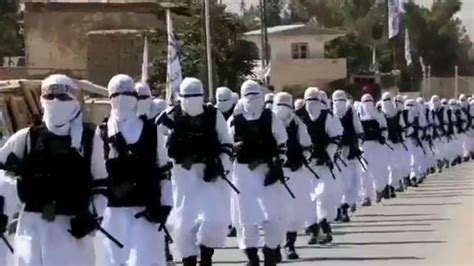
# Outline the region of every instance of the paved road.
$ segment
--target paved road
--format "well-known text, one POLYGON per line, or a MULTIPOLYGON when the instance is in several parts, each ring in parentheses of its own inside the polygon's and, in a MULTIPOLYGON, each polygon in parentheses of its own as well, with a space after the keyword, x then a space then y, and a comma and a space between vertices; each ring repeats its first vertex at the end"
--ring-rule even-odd
MULTIPOLYGON (((339 224, 334 226, 335 241, 329 246, 306 246, 307 237, 302 235, 299 239, 298 243, 301 260, 288 263, 295 265, 429 265, 474 265, 474 163, 470 163, 442 173, 431 176, 419 188, 410 188, 409 192, 401 194, 396 198, 375 206, 362 208, 358 211, 349 224, 339 224)), ((237 248, 234 239, 229 239, 229 248, 217 251, 215 258, 218 265, 240 265, 245 262, 245 258, 237 248)))

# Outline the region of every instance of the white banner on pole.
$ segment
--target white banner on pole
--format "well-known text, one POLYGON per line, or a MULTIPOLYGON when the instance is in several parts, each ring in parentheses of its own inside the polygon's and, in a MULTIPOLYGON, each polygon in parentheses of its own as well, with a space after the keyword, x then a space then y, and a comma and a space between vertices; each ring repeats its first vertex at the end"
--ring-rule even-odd
POLYGON ((167 67, 166 97, 167 102, 172 104, 174 100, 179 91, 179 87, 182 81, 182 74, 175 36, 172 23, 170 10, 168 9, 166 14, 167 16, 167 24, 168 44, 167 67))
POLYGON ((389 39, 393 38, 394 37, 399 34, 400 24, 400 9, 399 0, 388 0, 388 17, 389 35, 389 39))
POLYGON ((149 65, 148 46, 148 39, 145 35, 144 42, 143 54, 142 65, 142 70, 141 81, 142 83, 146 83, 148 79, 148 69, 149 65))
POLYGON ((412 63, 411 48, 411 44, 409 34, 409 32, 407 28, 405 31, 405 58, 407 66, 410 66, 412 63))

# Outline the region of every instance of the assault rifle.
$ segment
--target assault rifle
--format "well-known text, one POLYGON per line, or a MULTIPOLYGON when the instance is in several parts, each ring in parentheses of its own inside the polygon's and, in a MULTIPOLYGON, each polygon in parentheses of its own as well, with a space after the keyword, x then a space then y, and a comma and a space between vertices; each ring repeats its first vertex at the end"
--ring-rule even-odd
POLYGON ((296 198, 294 194, 291 190, 286 182, 288 178, 284 176, 284 174, 280 158, 278 156, 274 156, 271 160, 267 162, 267 163, 269 170, 266 177, 265 176, 264 186, 268 186, 273 184, 278 181, 280 181, 293 199, 295 199, 296 198))

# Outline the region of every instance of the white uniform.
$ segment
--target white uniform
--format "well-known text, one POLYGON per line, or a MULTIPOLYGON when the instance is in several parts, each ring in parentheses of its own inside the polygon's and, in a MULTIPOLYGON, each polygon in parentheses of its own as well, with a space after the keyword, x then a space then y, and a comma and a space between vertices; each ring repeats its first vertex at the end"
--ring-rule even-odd
MULTIPOLYGON (((5 215, 9 217, 9 223, 13 222, 12 218, 15 213, 19 211, 20 207, 20 202, 17 195, 16 183, 16 179, 11 177, 2 170, 0 170, 0 194, 5 198, 5 202, 4 211, 5 215)), ((0 265, 11 265, 7 263, 13 259, 13 255, 7 247, 5 243, 0 243, 0 265)), ((10 235, 7 231, 4 235, 12 246, 14 243, 14 235, 10 235)))
MULTIPOLYGON (((110 199, 105 208, 105 199, 99 194, 95 199, 95 207, 99 213, 103 213, 102 227, 124 244, 124 249, 120 248, 102 234, 98 234, 101 241, 104 255, 99 265, 166 265, 164 250, 164 235, 162 231, 158 231, 158 224, 153 223, 142 217, 136 219, 135 215, 145 210, 147 206, 136 205, 126 206, 126 204, 111 204, 110 199)), ((145 123, 137 117, 137 99, 132 96, 121 94, 133 92, 133 80, 125 75, 117 75, 110 80, 108 88, 111 96, 112 108, 111 115, 107 122, 107 137, 115 137, 120 132, 127 146, 138 143, 143 135, 145 123)), ((94 137, 94 147, 92 155, 92 173, 95 180, 106 180, 109 176, 106 165, 102 132, 98 129, 94 137)), ((163 167, 167 165, 168 159, 164 145, 164 135, 158 130, 156 138, 157 142, 156 149, 156 167, 163 167)), ((160 181, 161 195, 159 202, 153 203, 162 206, 172 206, 171 184, 169 180, 164 179, 160 181)), ((109 154, 106 160, 118 158, 118 152, 113 144, 108 142, 109 154)))
MULTIPOLYGON (((239 247, 246 250, 259 247, 259 226, 263 226, 265 237, 265 246, 272 250, 276 249, 284 240, 284 235, 286 231, 285 211, 281 208, 287 198, 282 184, 278 182, 268 186, 264 186, 265 178, 269 170, 267 164, 263 163, 259 164, 255 169, 250 169, 248 164, 239 162, 237 159, 233 165, 233 180, 242 193, 236 197, 236 207, 237 217, 236 224, 238 235, 239 247)), ((247 81, 242 85, 241 92, 242 97, 241 101, 242 105, 241 115, 245 121, 254 121, 260 119, 263 113, 264 104, 261 86, 252 81, 247 81)), ((282 122, 271 112, 271 133, 280 151, 279 157, 284 160, 284 155, 287 138, 286 130, 282 122)), ((231 137, 235 140, 235 129, 233 121, 236 119, 235 112, 228 122, 231 137)))
MULTIPOLYGON (((362 181, 363 193, 365 198, 372 198, 375 196, 375 192, 381 193, 389 183, 389 174, 387 166, 387 158, 386 154, 390 151, 387 146, 380 143, 381 140, 367 140, 368 134, 369 133, 364 126, 365 141, 362 145, 365 157, 368 163, 367 171, 362 174, 362 181)), ((382 113, 377 110, 374 105, 373 98, 367 94, 362 97, 360 116, 363 126, 370 121, 376 121, 378 125, 377 130, 382 131, 379 133, 382 139, 386 139, 387 135, 387 124, 385 118, 382 113)))
MULTIPOLYGON (((15 255, 15 264, 20 266, 27 265, 35 266, 48 265, 94 265, 94 255, 92 237, 87 235, 79 239, 74 238, 68 231, 71 227, 70 221, 74 216, 57 214, 53 222, 49 222, 42 218, 42 213, 31 211, 22 211, 20 215, 14 243, 15 255)), ((45 112, 43 119, 48 131, 57 136, 71 136, 71 148, 81 149, 82 133, 82 117, 79 111, 80 107, 76 97, 78 89, 71 79, 63 75, 53 75, 42 81, 42 91, 41 104, 45 112), (68 100, 61 100, 57 98, 49 99, 43 98, 45 94, 58 95, 68 95, 68 100)), ((5 164, 8 156, 12 153, 21 160, 26 157, 25 151, 29 153, 31 149, 29 128, 25 128, 12 135, 0 150, 0 163, 5 164)), ((0 192, 7 193, 5 201, 7 206, 12 206, 16 198, 7 194, 13 191, 9 190, 0 192)))
MULTIPOLYGON (((228 226, 231 222, 230 217, 230 187, 223 179, 218 177, 214 182, 207 182, 203 179, 206 166, 204 163, 194 163, 188 168, 173 158, 174 166, 172 170, 173 194, 173 210, 170 216, 169 222, 174 242, 174 252, 175 257, 183 259, 183 262, 194 259, 199 253, 201 248, 211 249, 224 247, 228 226)), ((204 113, 203 93, 202 84, 198 79, 186 78, 180 86, 181 104, 180 108, 185 116, 195 117, 204 113)), ((230 146, 232 142, 228 134, 227 125, 222 113, 216 110, 215 130, 218 142, 221 146, 216 148, 221 149, 225 146, 230 146)), ((170 123, 160 123, 159 128, 169 131, 169 135, 174 134, 174 115, 177 109, 172 107, 163 114, 170 123)), ((228 153, 221 153, 220 157, 226 174, 230 171, 230 162, 228 153)), ((210 105, 205 108, 215 108, 210 105)))
POLYGON ((343 193, 342 195, 341 202, 343 208, 342 212, 347 212, 347 205, 355 205, 358 201, 358 195, 360 184, 360 176, 362 159, 353 154, 361 152, 359 145, 359 138, 363 133, 362 126, 356 111, 354 109, 347 101, 345 93, 342 91, 335 91, 332 97, 334 113, 341 121, 343 127, 345 127, 342 137, 341 157, 347 163, 347 167, 341 165, 342 172, 340 173, 343 193))

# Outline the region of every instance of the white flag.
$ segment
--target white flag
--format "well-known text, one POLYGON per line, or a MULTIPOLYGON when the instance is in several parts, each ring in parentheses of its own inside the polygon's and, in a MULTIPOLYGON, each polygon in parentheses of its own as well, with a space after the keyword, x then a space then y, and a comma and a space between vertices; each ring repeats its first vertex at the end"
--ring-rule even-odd
POLYGON ((399 34, 400 20, 400 9, 399 0, 388 0, 388 15, 389 35, 389 39, 393 38, 394 37, 399 34))
POLYGON ((143 54, 142 65, 142 70, 141 81, 142 83, 146 83, 148 79, 148 68, 149 64, 148 55, 148 39, 145 35, 144 42, 143 54))
POLYGON ((410 66, 412 64, 411 47, 411 43, 410 41, 408 29, 406 29, 405 32, 405 58, 407 66, 410 66))
POLYGON ((179 87, 182 81, 182 74, 175 36, 172 23, 170 10, 168 8, 167 13, 167 24, 168 44, 167 67, 167 75, 166 94, 166 98, 169 103, 173 103, 175 97, 179 91, 179 87))

